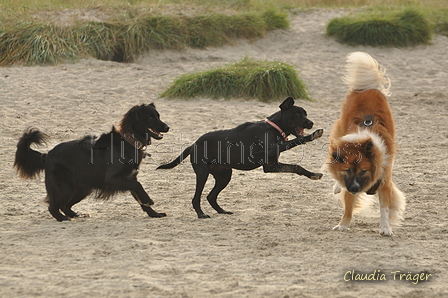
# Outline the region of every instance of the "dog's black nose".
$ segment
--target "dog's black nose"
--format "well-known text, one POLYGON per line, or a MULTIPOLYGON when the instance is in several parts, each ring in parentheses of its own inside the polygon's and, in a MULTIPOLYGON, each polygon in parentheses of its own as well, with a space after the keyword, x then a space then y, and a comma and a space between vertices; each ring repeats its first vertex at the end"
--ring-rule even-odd
POLYGON ((347 186, 347 189, 350 193, 355 194, 361 191, 361 188, 359 184, 353 184, 349 186, 347 186))
POLYGON ((306 127, 304 128, 311 129, 313 127, 314 123, 312 121, 308 120, 306 124, 306 127))

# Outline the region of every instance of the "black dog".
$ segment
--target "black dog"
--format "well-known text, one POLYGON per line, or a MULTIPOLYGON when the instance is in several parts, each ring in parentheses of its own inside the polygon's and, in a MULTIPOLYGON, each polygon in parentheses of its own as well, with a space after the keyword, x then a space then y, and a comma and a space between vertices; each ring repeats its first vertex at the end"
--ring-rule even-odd
POLYGON ((36 129, 28 129, 18 142, 14 165, 21 177, 31 179, 44 170, 49 212, 59 221, 68 220, 79 215, 70 209, 75 204, 79 202, 95 190, 98 198, 107 198, 119 192, 130 191, 133 196, 139 203, 144 211, 151 217, 163 217, 167 214, 154 211, 151 207, 154 203, 137 180, 137 175, 140 163, 145 155, 146 146, 151 143, 151 137, 155 139, 162 139, 163 135, 159 132, 166 132, 170 129, 165 123, 161 121, 153 103, 146 105, 134 106, 124 116, 117 130, 114 126, 111 132, 103 134, 98 140, 92 136, 87 136, 81 139, 62 143, 56 146, 45 155, 30 148, 31 143, 40 144, 45 143, 46 135, 36 129), (61 214, 60 209, 65 215, 61 214))
POLYGON ((200 203, 201 194, 210 173, 215 177, 215 185, 207 197, 210 204, 218 213, 233 214, 224 210, 217 204, 217 196, 229 183, 232 173, 232 169, 245 170, 251 170, 263 166, 264 172, 289 172, 304 175, 311 179, 316 180, 323 176, 319 173, 312 173, 297 165, 283 164, 278 161, 279 154, 284 151, 321 137, 324 131, 320 129, 307 136, 302 135, 304 128, 309 129, 313 128, 313 122, 307 119, 306 111, 300 107, 294 106, 294 101, 290 96, 280 106, 281 111, 272 115, 265 121, 250 123, 245 123, 233 129, 210 132, 200 137, 195 143, 184 150, 182 154, 170 163, 158 167, 158 169, 167 169, 172 168, 181 163, 183 159, 189 155, 196 175, 196 189, 192 204, 199 218, 210 218, 201 210, 200 203), (291 134, 296 136, 295 140, 287 141, 287 136, 291 134))

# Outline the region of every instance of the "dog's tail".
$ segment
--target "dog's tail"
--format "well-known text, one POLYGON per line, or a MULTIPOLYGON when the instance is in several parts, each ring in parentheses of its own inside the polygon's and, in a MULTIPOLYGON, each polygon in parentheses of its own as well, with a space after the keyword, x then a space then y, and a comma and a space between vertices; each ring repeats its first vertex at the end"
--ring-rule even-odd
POLYGON ((386 69, 377 63, 377 61, 368 54, 364 52, 353 52, 348 55, 346 61, 346 74, 343 81, 349 86, 350 90, 360 92, 372 89, 376 89, 382 92, 384 95, 389 96, 391 84, 389 79, 386 75, 386 69))
POLYGON ((15 157, 14 165, 20 177, 30 179, 35 178, 40 172, 44 170, 44 166, 45 160, 47 154, 43 154, 30 148, 31 145, 34 144, 40 145, 44 144, 47 137, 45 134, 34 128, 28 128, 19 140, 15 157))
MULTIPOLYGON (((372 195, 367 195, 366 193, 360 192, 361 193, 357 193, 354 197, 354 206, 353 211, 356 212, 362 209, 364 209, 370 207, 374 202, 374 196, 372 195)), ((343 192, 341 186, 337 183, 333 186, 333 191, 337 198, 339 198, 341 202, 345 209, 345 207, 344 194, 348 192, 345 188, 343 192)))
POLYGON ((176 158, 176 159, 169 163, 167 164, 161 165, 156 169, 169 169, 173 168, 182 162, 186 157, 190 155, 193 145, 192 145, 188 147, 176 158))
POLYGON ((374 201, 374 196, 365 194, 365 193, 360 192, 362 193, 357 193, 355 196, 354 208, 354 212, 358 211, 362 209, 365 209, 373 205, 374 201))

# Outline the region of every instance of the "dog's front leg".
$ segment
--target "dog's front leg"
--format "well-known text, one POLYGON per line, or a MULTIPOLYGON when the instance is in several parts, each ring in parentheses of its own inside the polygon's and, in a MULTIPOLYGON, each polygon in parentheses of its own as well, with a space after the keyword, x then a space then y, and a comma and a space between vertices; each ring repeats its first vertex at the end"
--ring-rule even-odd
POLYGON ((310 142, 317 139, 322 137, 323 133, 323 129, 318 129, 311 134, 307 136, 303 137, 305 143, 308 142, 310 142))
POLYGON ((344 231, 348 230, 352 217, 355 204, 355 195, 352 194, 345 189, 342 189, 342 193, 341 197, 343 201, 344 209, 344 214, 338 225, 333 228, 333 230, 344 231))
POLYGON ((154 203, 153 201, 146 192, 140 183, 136 180, 135 176, 132 178, 118 178, 116 177, 108 179, 107 182, 109 192, 124 191, 130 191, 133 196, 137 201, 145 212, 151 217, 163 217, 167 215, 164 213, 158 213, 154 211, 151 207, 154 203))
POLYGON ((282 172, 295 173, 299 175, 303 175, 313 180, 318 180, 322 178, 323 174, 319 173, 314 173, 310 172, 299 165, 285 164, 277 162, 275 163, 271 163, 265 164, 263 165, 263 169, 265 173, 276 172, 282 172))
POLYGON ((146 192, 140 183, 136 180, 134 180, 136 183, 136 188, 133 190, 131 190, 131 193, 136 200, 138 201, 141 206, 142 209, 151 217, 165 217, 167 213, 159 213, 152 209, 151 205, 155 204, 154 203, 153 201, 146 192))
POLYGON ((282 143, 278 145, 278 152, 282 152, 303 144, 310 142, 319 138, 322 137, 323 133, 323 129, 319 129, 307 136, 301 136, 289 141, 283 142, 282 143))
MULTIPOLYGON (((152 200, 150 198, 151 202, 151 203, 148 204, 142 203, 142 201, 140 197, 136 192, 132 191, 131 192, 131 193, 133 196, 139 203, 142 209, 151 217, 165 217, 166 215, 166 213, 159 213, 152 209, 153 208, 149 205, 153 205, 154 204, 152 200)), ((149 199, 149 197, 144 190, 143 191, 146 195, 149 199)))

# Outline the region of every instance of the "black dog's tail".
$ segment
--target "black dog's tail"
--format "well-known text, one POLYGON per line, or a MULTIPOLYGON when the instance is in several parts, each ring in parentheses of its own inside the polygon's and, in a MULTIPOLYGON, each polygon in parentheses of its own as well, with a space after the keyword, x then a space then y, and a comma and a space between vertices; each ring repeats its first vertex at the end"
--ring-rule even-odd
POLYGON ((192 145, 188 147, 176 158, 176 159, 169 163, 167 164, 161 165, 156 169, 169 169, 173 168, 182 162, 186 157, 190 155, 191 151, 191 148, 194 146, 192 145))
POLYGON ((46 155, 36 151, 30 148, 31 144, 35 144, 40 145, 44 144, 47 137, 45 134, 34 128, 28 128, 19 140, 15 157, 14 165, 20 177, 25 178, 32 179, 41 172, 44 168, 44 163, 46 155))

